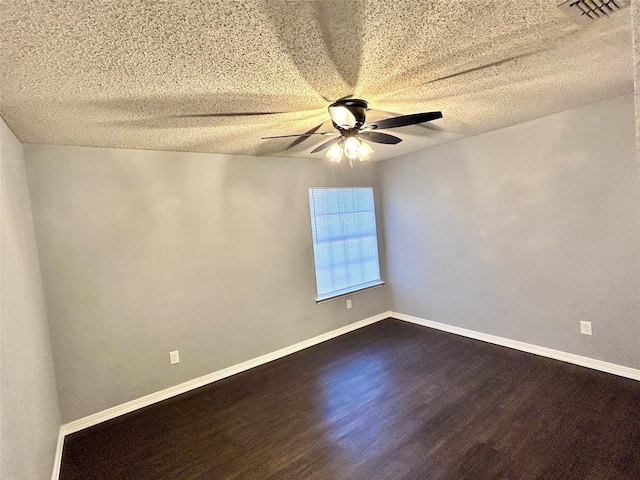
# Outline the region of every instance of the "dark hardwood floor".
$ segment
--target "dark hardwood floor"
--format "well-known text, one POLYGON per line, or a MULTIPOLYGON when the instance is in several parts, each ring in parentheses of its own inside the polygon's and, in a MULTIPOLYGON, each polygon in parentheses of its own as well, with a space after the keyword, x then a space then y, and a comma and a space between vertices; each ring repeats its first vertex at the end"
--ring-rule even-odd
POLYGON ((213 384, 68 436, 64 445, 61 479, 394 479, 640 479, 640 382, 389 319, 213 384))

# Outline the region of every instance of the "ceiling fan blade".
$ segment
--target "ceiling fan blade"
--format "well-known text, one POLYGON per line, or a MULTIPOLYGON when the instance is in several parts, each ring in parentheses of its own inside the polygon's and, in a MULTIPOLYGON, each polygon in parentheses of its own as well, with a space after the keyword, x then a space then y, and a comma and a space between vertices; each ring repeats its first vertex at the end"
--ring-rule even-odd
MULTIPOLYGON (((403 115, 397 112, 379 109, 371 108, 367 110, 367 116, 371 116, 373 118, 379 118, 382 120, 384 117, 389 118, 403 115)), ((414 124, 423 129, 440 131, 443 128, 435 123, 426 122, 419 124, 414 124)), ((360 130, 363 131, 367 131, 376 130, 377 127, 374 124, 378 123, 373 119, 369 124, 363 126, 360 130)))
POLYGON ((173 118, 195 118, 218 117, 226 117, 249 116, 272 115, 276 114, 293 113, 291 112, 240 112, 236 113, 215 113, 195 114, 177 115, 173 118))
POLYGON ((371 142, 375 143, 388 144, 395 144, 399 143, 403 140, 398 137, 384 133, 367 131, 368 132, 360 132, 359 137, 371 142))
POLYGON ((320 113, 319 108, 306 108, 302 110, 269 111, 229 112, 216 112, 198 114, 200 113, 190 114, 174 115, 169 118, 204 118, 227 117, 257 116, 276 115, 290 115, 294 113, 298 113, 315 112, 320 113))
POLYGON ((341 137, 337 137, 325 142, 317 147, 313 150, 312 149, 311 153, 316 153, 327 148, 341 140, 341 137))
POLYGON ((265 136, 260 138, 263 139, 274 139, 278 138, 299 137, 306 137, 314 135, 319 135, 328 136, 337 134, 337 132, 314 132, 314 133, 292 134, 283 135, 269 136, 265 136))
POLYGON ((304 136, 301 136, 296 139, 288 145, 284 150, 288 150, 298 145, 314 134, 323 126, 325 122, 321 122, 321 123, 312 128, 306 132, 305 132, 304 136))
POLYGON ((385 129, 401 127, 422 123, 441 118, 444 115, 439 111, 432 112, 426 112, 400 116, 394 117, 365 125, 363 128, 385 129))

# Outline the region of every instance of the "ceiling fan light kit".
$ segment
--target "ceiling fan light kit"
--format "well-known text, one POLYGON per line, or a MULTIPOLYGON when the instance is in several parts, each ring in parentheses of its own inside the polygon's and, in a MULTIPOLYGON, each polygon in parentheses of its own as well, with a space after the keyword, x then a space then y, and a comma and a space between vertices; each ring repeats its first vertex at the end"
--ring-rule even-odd
POLYGON ((367 160, 373 153, 373 148, 357 136, 364 125, 368 106, 366 101, 358 99, 337 100, 328 107, 328 111, 334 126, 340 132, 341 137, 340 141, 332 146, 329 150, 326 155, 333 162, 339 163, 344 155, 349 161, 350 166, 353 168, 353 160, 359 159, 361 161, 367 160))
POLYGON ((330 147, 326 154, 327 158, 336 163, 340 163, 344 155, 348 159, 351 167, 353 167, 353 161, 357 159, 364 161, 370 158, 374 152, 372 147, 367 143, 354 136, 352 136, 345 139, 341 139, 330 147))
POLYGON ((296 136, 303 137, 308 137, 312 135, 340 135, 323 143, 310 152, 314 154, 328 148, 326 155, 332 162, 340 163, 344 155, 349 161, 349 165, 353 168, 353 161, 357 159, 364 161, 370 158, 374 152, 372 147, 365 140, 375 143, 392 145, 402 142, 401 138, 374 130, 394 128, 418 124, 441 118, 443 114, 439 111, 418 113, 398 116, 367 124, 365 115, 369 105, 365 100, 352 98, 342 98, 328 106, 328 112, 336 132, 324 132, 262 137, 264 139, 280 138, 296 136))

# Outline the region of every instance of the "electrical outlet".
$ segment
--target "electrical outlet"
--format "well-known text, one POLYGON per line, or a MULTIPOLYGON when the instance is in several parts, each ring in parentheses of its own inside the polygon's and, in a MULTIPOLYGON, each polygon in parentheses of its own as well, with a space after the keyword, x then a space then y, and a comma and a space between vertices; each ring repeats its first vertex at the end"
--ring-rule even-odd
POLYGON ((179 363, 180 359, 179 358, 179 352, 177 349, 176 351, 172 351, 169 353, 170 357, 170 361, 171 365, 179 363))
POLYGON ((592 326, 591 322, 584 321, 580 321, 580 330, 581 334, 588 335, 592 335, 592 326))
POLYGON ((351 299, 347 299, 346 301, 347 309, 351 309, 352 307, 352 301, 351 299))

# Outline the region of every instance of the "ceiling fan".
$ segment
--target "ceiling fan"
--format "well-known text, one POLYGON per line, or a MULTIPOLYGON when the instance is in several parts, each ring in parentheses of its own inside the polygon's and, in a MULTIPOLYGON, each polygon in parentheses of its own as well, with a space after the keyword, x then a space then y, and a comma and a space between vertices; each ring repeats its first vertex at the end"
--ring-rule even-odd
POLYGON ((310 152, 316 153, 328 148, 327 156, 331 161, 339 163, 344 155, 349 161, 350 166, 353 167, 353 160, 358 159, 362 161, 367 160, 373 153, 372 147, 364 141, 383 144, 398 144, 402 139, 393 135, 375 131, 418 124, 442 118, 441 111, 427 112, 398 116, 371 123, 365 123, 368 104, 365 100, 352 98, 342 98, 329 105, 328 111, 336 132, 311 132, 299 134, 260 137, 266 139, 293 137, 308 137, 313 135, 338 136, 323 143, 310 152))

